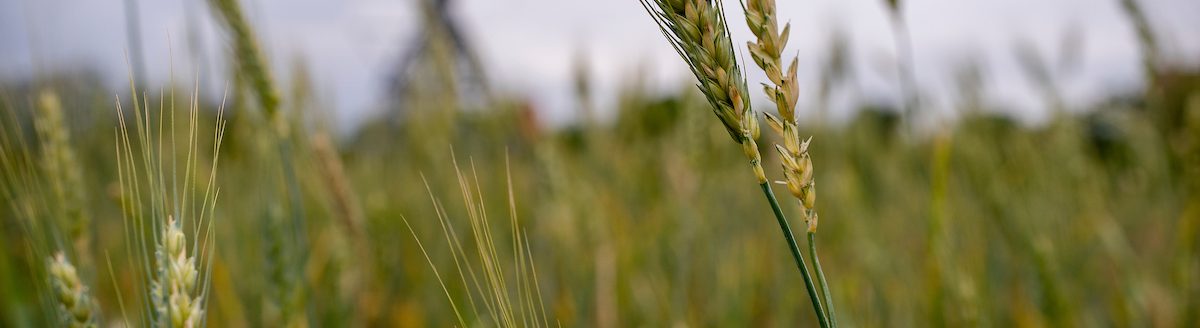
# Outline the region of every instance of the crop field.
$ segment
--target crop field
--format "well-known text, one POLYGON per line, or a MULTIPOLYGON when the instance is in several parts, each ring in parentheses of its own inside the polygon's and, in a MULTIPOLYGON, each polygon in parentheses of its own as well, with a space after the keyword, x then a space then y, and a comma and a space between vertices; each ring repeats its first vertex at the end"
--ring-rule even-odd
POLYGON ((200 90, 200 84, 180 78, 163 85, 143 83, 131 64, 125 86, 110 91, 87 74, 46 72, 28 80, 0 79, 0 327, 1118 327, 1200 327, 1200 66, 1163 59, 1155 22, 1143 9, 1156 1, 1113 0, 1138 38, 1144 85, 1085 105, 1066 101, 1057 85, 1058 63, 1019 51, 1022 73, 1041 91, 1032 102, 1045 104, 1047 120, 1032 123, 1012 117, 982 95, 980 76, 964 70, 950 94, 952 117, 930 115, 928 92, 912 75, 903 11, 908 0, 876 1, 897 40, 896 87, 903 96, 893 104, 860 99, 846 120, 816 119, 800 112, 827 111, 853 63, 839 60, 838 44, 827 45, 830 60, 819 66, 799 64, 787 19, 777 18, 776 0, 629 0, 661 47, 678 52, 668 65, 686 68, 686 81, 665 93, 632 76, 606 101, 598 101, 587 72, 576 73, 573 97, 577 120, 548 125, 526 98, 502 87, 480 88, 460 73, 479 68, 456 63, 457 37, 443 29, 434 5, 423 6, 428 55, 414 61, 411 82, 387 106, 394 109, 347 132, 330 123, 335 110, 319 98, 322 83, 300 66, 282 75, 261 48, 266 37, 243 10, 251 1, 197 0, 221 33, 228 75, 225 90, 200 90))

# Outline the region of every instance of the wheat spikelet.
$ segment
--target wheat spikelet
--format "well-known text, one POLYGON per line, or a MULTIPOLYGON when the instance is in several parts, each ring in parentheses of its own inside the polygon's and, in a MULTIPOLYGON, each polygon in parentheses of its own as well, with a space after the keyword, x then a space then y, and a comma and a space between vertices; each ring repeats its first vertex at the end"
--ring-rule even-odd
POLYGON ((195 327, 200 325, 204 313, 202 297, 197 294, 197 284, 199 273, 196 267, 196 258, 194 254, 189 256, 187 249, 187 239, 182 230, 181 223, 173 218, 169 217, 160 242, 157 247, 159 261, 158 265, 159 279, 152 285, 152 294, 157 303, 155 305, 159 320, 167 320, 170 327, 195 327))
POLYGON ((809 232, 815 232, 817 227, 817 215, 815 211, 815 202, 816 198, 815 183, 813 177, 813 165, 807 149, 812 138, 799 142, 795 149, 788 146, 775 145, 780 155, 785 178, 781 183, 786 185, 789 191, 797 200, 804 210, 809 232))
POLYGON ((816 250, 815 235, 819 218, 815 210, 816 191, 813 175, 813 163, 808 151, 811 137, 801 141, 795 115, 795 109, 798 96, 797 69, 798 58, 793 57, 786 72, 782 70, 781 53, 787 42, 790 30, 790 24, 785 25, 782 31, 778 30, 775 0, 745 0, 744 5, 747 24, 756 37, 756 41, 747 43, 751 56, 757 65, 762 68, 773 85, 763 84, 764 93, 776 104, 778 117, 765 113, 768 124, 783 140, 783 145, 776 144, 785 178, 782 182, 801 205, 806 224, 810 254, 820 289, 826 303, 822 307, 813 289, 809 292, 822 327, 836 327, 837 323, 832 298, 816 250))
POLYGON ((746 21, 756 38, 756 42, 747 42, 751 57, 758 66, 762 68, 773 85, 763 84, 764 91, 776 106, 778 117, 765 112, 768 124, 784 141, 784 145, 775 145, 780 155, 785 177, 784 183, 792 195, 797 198, 804 209, 805 218, 810 232, 816 231, 817 217, 815 211, 815 185, 813 181, 812 161, 808 153, 809 140, 800 140, 795 112, 798 95, 797 70, 798 58, 793 57, 786 72, 782 70, 781 55, 789 36, 790 24, 785 25, 782 31, 778 31, 776 8, 774 0, 749 0, 744 3, 746 21))
POLYGON ((87 286, 82 283, 75 268, 66 258, 62 252, 58 252, 52 257, 48 259, 47 264, 48 273, 53 291, 61 310, 63 319, 67 327, 97 327, 96 318, 98 311, 95 300, 89 294, 87 286))
POLYGON ((697 86, 705 96, 717 116, 735 142, 743 145, 743 151, 754 167, 755 173, 760 182, 767 181, 760 165, 761 158, 754 140, 759 136, 759 126, 752 112, 745 82, 737 62, 720 1, 702 0, 639 0, 658 25, 663 34, 686 63, 698 82, 697 86))
POLYGON ((798 97, 797 68, 798 58, 793 57, 786 71, 782 65, 781 54, 788 40, 790 32, 790 24, 786 24, 781 31, 779 31, 774 0, 751 0, 745 3, 745 14, 747 24, 756 38, 756 42, 747 42, 750 55, 753 60, 765 73, 768 78, 774 85, 763 84, 764 92, 776 105, 777 110, 781 118, 786 121, 795 121, 794 112, 798 97))
MULTIPOLYGON (((799 270, 803 277, 816 314, 822 327, 829 327, 816 290, 790 226, 770 186, 761 166, 761 158, 754 140, 759 136, 758 123, 751 110, 744 80, 738 67, 720 0, 638 0, 655 21, 664 35, 698 80, 698 86, 733 139, 741 145, 752 166, 760 188, 771 207, 799 270)), ((753 4, 755 11, 748 10, 747 20, 760 40, 750 46, 754 59, 776 83, 776 87, 766 87, 768 94, 779 104, 778 108, 792 121, 796 89, 793 77, 790 85, 785 84, 785 77, 795 75, 795 61, 786 76, 780 69, 778 54, 786 41, 787 33, 775 33, 773 1, 753 4)), ((790 139, 788 145, 799 147, 799 137, 790 139)), ((782 122, 776 119, 772 126, 782 131, 782 122)), ((815 229, 814 220, 810 219, 810 229, 815 229)))

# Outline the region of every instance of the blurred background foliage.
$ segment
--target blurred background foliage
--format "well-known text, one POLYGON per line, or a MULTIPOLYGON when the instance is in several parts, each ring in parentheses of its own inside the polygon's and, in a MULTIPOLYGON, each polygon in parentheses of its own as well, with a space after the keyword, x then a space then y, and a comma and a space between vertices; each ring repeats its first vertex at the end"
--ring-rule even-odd
MULTIPOLYGON (((557 128, 539 122, 537 109, 520 95, 493 92, 469 74, 477 61, 457 62, 455 39, 431 13, 424 56, 413 58, 412 84, 399 83, 388 113, 340 139, 327 123, 329 114, 301 65, 281 90, 302 207, 291 207, 268 123, 244 80, 233 80, 223 105, 228 125, 220 151, 215 262, 207 321, 217 327, 274 326, 455 326, 450 304, 402 218, 406 218, 445 277, 457 266, 436 218, 442 210, 460 236, 468 235, 469 208, 478 205, 487 210, 496 245, 508 245, 515 235, 505 227, 512 212, 529 240, 542 305, 553 323, 565 326, 806 326, 815 322, 798 276, 738 151, 715 123, 702 96, 690 85, 665 93, 648 91, 640 76, 631 76, 611 108, 599 109, 589 90, 587 70, 580 68, 575 85, 580 120, 557 128), (477 183, 476 199, 462 199, 460 173, 477 183), (601 109, 617 113, 611 120, 598 118, 601 109), (291 222, 296 211, 306 213, 304 222, 291 222)), ((1011 118, 981 95, 985 73, 966 64, 958 73, 953 118, 910 128, 898 107, 861 98, 851 120, 802 120, 803 133, 812 135, 825 253, 823 260, 843 324, 868 327, 987 326, 1111 326, 1196 327, 1200 319, 1200 68, 1155 60, 1156 41, 1143 38, 1147 85, 1084 108, 1064 102, 1056 90, 1056 76, 1067 69, 1027 47, 1016 46, 1023 69, 1055 113, 1045 122, 1030 125, 1011 118)), ((20 208, 57 206, 46 196, 33 124, 38 91, 51 90, 60 95, 82 178, 91 247, 82 248, 80 272, 102 305, 104 327, 129 322, 118 312, 118 291, 131 306, 135 296, 121 216, 114 145, 116 101, 129 111, 135 95, 102 89, 94 72, 45 73, 30 81, 6 81, 0 88, 5 157, 9 163, 0 231, 0 326, 31 327, 49 325, 43 279, 33 267, 43 263, 22 220, 52 220, 50 211, 22 218, 20 208)), ((827 65, 801 69, 820 71, 818 82, 805 87, 822 109, 854 70, 842 38, 831 38, 827 65)), ((188 107, 193 90, 187 81, 146 88, 136 93, 162 116, 188 107)), ((448 291, 463 310, 469 297, 487 297, 488 291, 447 279, 448 291)), ((212 131, 220 103, 201 98, 200 131, 212 131)), ((468 323, 489 324, 488 313, 467 310, 468 323)), ((511 264, 521 253, 499 247, 498 261, 511 264)), ((766 156, 769 177, 779 179, 777 158, 766 156)), ((1149 25, 1127 6, 1134 26, 1149 25)), ((799 218, 797 205, 788 204, 789 217, 799 218)))

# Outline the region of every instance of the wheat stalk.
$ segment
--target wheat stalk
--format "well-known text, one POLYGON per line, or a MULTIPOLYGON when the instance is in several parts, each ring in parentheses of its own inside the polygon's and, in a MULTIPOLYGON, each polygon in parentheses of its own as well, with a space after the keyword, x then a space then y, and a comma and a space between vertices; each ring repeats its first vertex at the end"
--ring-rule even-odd
POLYGON ((148 100, 134 101, 134 122, 129 122, 119 100, 116 101, 118 124, 116 136, 117 176, 123 197, 121 203, 131 262, 138 267, 138 278, 143 289, 141 326, 170 327, 201 327, 205 325, 205 310, 209 295, 215 249, 214 217, 216 200, 220 193, 215 183, 220 144, 224 134, 223 106, 218 111, 215 128, 210 136, 212 141, 210 170, 205 178, 200 175, 198 122, 199 94, 194 92, 186 114, 186 143, 176 143, 175 137, 175 111, 166 112, 160 103, 158 127, 152 126, 148 100), (174 149, 184 148, 182 168, 175 160, 164 156, 177 156, 174 149), (163 152, 164 141, 169 142, 170 152, 163 152), (206 179, 206 184, 192 183, 206 179))
MULTIPOLYGON (((290 123, 280 108, 281 101, 278 90, 270 74, 268 65, 259 47, 254 31, 243 13, 238 0, 208 0, 210 6, 226 27, 232 38, 236 63, 242 76, 248 80, 271 127, 274 131, 274 141, 279 158, 284 180, 291 218, 288 222, 295 245, 293 248, 299 251, 294 260, 286 265, 301 277, 305 277, 308 245, 306 227, 307 220, 302 198, 299 179, 293 162, 290 123)), ((291 289, 297 296, 287 298, 296 300, 275 300, 279 302, 302 302, 305 307, 310 305, 306 300, 307 290, 298 284, 291 289)), ((312 311, 307 311, 303 319, 307 320, 307 313, 312 311)))
POLYGON ((226 25, 232 38, 237 67, 244 77, 250 81, 250 85, 258 96, 259 104, 266 115, 276 127, 282 129, 286 127, 279 115, 278 110, 280 102, 280 96, 274 84, 250 25, 244 16, 237 0, 209 0, 210 5, 226 25))
POLYGON ((364 233, 361 213, 358 198, 355 194, 346 173, 340 156, 329 134, 325 132, 317 132, 310 138, 310 145, 316 158, 318 166, 318 172, 327 187, 333 204, 336 219, 342 225, 349 237, 357 240, 362 237, 364 233))
POLYGON ((49 180, 58 207, 62 212, 56 214, 61 217, 70 242, 74 245, 74 256, 86 260, 89 241, 88 230, 89 223, 83 212, 83 207, 86 203, 85 189, 80 167, 76 154, 70 143, 70 133, 65 122, 62 106, 58 96, 52 91, 44 90, 38 96, 35 126, 42 148, 42 168, 49 180))
MULTIPOLYGON (((314 134, 310 140, 310 145, 318 165, 318 174, 325 183, 333 207, 334 217, 343 226, 343 232, 357 256, 369 256, 373 253, 368 238, 359 200, 353 189, 340 156, 329 134, 322 131, 314 134)), ((373 278, 372 261, 364 261, 351 269, 346 275, 355 277, 351 286, 345 287, 359 302, 363 302, 377 292, 369 288, 366 284, 373 278)))
POLYGON ((60 251, 47 260, 48 273, 53 291, 61 310, 63 319, 67 327, 97 327, 96 318, 98 311, 97 304, 88 291, 87 286, 82 283, 74 266, 67 260, 65 255, 60 251))
MULTIPOLYGON (((761 166, 761 156, 754 141, 759 136, 759 127, 750 107, 744 79, 736 61, 721 2, 717 0, 638 0, 655 21, 663 34, 697 79, 699 88, 732 138, 741 145, 745 154, 750 161, 761 190, 771 207, 804 281, 818 319, 822 327, 829 327, 816 289, 790 226, 780 207, 761 166)), ((747 21, 758 38, 758 42, 749 44, 752 58, 764 70, 775 86, 764 86, 767 92, 777 104, 778 111, 794 123, 794 108, 798 92, 795 81, 796 61, 794 60, 785 74, 778 56, 786 43, 788 27, 781 33, 776 30, 773 1, 757 1, 747 7, 747 21)), ((815 229, 815 216, 809 216, 810 229, 815 229)), ((800 147, 797 135, 795 147, 800 147)))
POLYGON ((785 178, 782 182, 801 205, 806 223, 809 248, 820 289, 824 297, 824 307, 818 299, 807 272, 805 272, 807 286, 820 322, 823 327, 836 327, 836 319, 831 294, 817 255, 815 237, 818 219, 815 209, 816 192, 813 174, 813 165, 808 149, 811 138, 801 141, 795 115, 798 94, 797 69, 798 58, 793 56, 787 69, 783 70, 781 55, 789 37, 790 22, 779 31, 775 0, 747 0, 743 2, 747 24, 756 38, 756 42, 746 42, 752 58, 773 84, 763 84, 763 91, 776 106, 778 117, 764 112, 769 126, 783 139, 783 145, 776 144, 785 178))

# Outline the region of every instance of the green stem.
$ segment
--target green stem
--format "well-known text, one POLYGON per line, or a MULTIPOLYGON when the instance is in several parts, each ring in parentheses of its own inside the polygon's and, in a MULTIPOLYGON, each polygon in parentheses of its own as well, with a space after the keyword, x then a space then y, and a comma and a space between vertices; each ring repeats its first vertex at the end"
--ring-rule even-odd
POLYGON ((817 292, 796 240, 788 222, 785 217, 768 182, 761 182, 760 186, 765 196, 769 202, 780 227, 788 243, 794 259, 801 272, 815 312, 819 321, 820 327, 826 328, 830 327, 828 323, 817 292))
MULTIPOLYGON (((291 281, 298 287, 302 287, 307 283, 304 279, 306 262, 308 258, 307 222, 299 184, 291 151, 291 145, 287 134, 277 133, 276 140, 279 153, 289 200, 291 204, 293 242, 295 243, 298 253, 289 254, 286 265, 294 272, 300 273, 299 281, 291 281)), ((307 299, 308 295, 305 289, 299 288, 301 302, 304 304, 304 317, 306 323, 311 321, 307 319, 312 317, 312 304, 307 299)), ((284 304, 286 308, 294 305, 284 304)), ((284 302, 293 303, 292 299, 284 302)), ((284 318, 289 321, 293 318, 284 318)))
POLYGON ((814 268, 816 271, 819 286, 824 297, 825 308, 827 312, 827 316, 831 327, 837 327, 836 315, 830 289, 826 281, 817 253, 815 238, 815 232, 807 232, 810 255, 814 264, 814 268))

